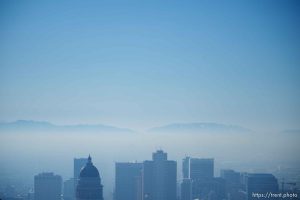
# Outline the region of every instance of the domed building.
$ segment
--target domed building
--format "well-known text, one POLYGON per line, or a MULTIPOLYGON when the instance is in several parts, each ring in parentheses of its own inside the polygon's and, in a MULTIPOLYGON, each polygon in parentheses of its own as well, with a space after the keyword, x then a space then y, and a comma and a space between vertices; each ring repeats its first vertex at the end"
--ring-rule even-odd
POLYGON ((98 171, 96 167, 93 165, 91 157, 89 155, 86 165, 81 169, 78 182, 76 189, 76 200, 103 200, 103 186, 101 183, 101 179, 98 171))

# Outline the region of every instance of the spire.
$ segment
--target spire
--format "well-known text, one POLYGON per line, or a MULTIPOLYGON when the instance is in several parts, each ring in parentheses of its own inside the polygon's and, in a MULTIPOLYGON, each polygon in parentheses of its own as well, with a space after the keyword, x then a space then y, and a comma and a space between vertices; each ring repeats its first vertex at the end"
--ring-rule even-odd
POLYGON ((92 160, 90 155, 89 153, 88 162, 89 163, 91 163, 91 159, 92 160))

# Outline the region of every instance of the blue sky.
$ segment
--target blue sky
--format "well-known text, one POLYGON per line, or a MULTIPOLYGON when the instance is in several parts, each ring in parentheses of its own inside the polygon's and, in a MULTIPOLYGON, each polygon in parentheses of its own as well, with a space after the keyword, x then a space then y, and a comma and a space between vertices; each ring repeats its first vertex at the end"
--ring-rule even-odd
POLYGON ((296 1, 283 0, 273 1, 205 1, 61 1, 10 1, 1 0, 0 8, 0 121, 10 121, 28 119, 47 121, 59 124, 100 123, 139 129, 144 129, 173 122, 215 122, 240 125, 257 130, 275 130, 299 128, 300 114, 299 69, 300 59, 300 4, 296 1))

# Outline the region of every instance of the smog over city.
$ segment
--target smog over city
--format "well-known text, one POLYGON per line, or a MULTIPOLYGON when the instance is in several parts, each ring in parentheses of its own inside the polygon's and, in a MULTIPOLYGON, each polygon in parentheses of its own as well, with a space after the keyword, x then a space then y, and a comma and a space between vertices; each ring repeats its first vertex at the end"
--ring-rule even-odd
POLYGON ((235 0, 223 1, 95 1, 17 1, 1 0, 0 6, 0 200, 209 200, 300 199, 300 36, 300 3, 294 0, 280 1, 239 1, 235 0))

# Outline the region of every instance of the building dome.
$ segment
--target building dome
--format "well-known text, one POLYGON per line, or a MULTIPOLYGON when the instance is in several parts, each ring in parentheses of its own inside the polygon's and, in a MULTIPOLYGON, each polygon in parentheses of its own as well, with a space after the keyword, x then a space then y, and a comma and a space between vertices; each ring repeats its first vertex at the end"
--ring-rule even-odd
POLYGON ((103 200, 103 185, 101 184, 101 180, 97 168, 93 165, 91 157, 89 155, 86 165, 81 169, 76 190, 76 200, 103 200))
POLYGON ((91 158, 89 155, 88 160, 88 161, 85 166, 81 169, 79 177, 100 177, 99 174, 98 170, 97 169, 93 164, 91 160, 91 158))

